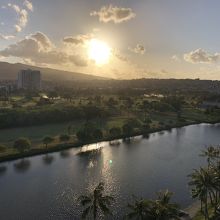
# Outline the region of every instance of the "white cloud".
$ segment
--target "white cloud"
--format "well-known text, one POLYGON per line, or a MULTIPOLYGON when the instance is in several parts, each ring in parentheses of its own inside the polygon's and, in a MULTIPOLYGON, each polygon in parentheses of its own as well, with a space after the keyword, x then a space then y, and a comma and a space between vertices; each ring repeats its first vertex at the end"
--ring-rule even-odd
POLYGON ((16 31, 17 32, 21 32, 22 30, 22 28, 18 25, 14 25, 14 27, 16 31))
POLYGON ((8 7, 10 7, 16 11, 18 13, 19 13, 21 9, 20 8, 19 6, 14 4, 8 3, 8 7))
POLYGON ((111 5, 107 6, 103 6, 99 11, 94 11, 90 13, 90 16, 97 16, 99 17, 99 21, 102 22, 107 23, 112 21, 113 22, 117 24, 120 23, 127 21, 135 17, 136 15, 131 8, 124 8, 114 7, 111 5))
POLYGON ((0 34, 0 39, 5 40, 9 40, 15 38, 15 36, 13 35, 4 35, 0 34))
POLYGON ((173 55, 171 58, 172 61, 176 62, 180 62, 180 58, 176 55, 173 55))
POLYGON ((54 46, 50 40, 46 35, 41 32, 37 32, 37 33, 31 35, 30 38, 34 39, 40 44, 41 48, 42 48, 46 51, 51 50, 53 47, 54 49, 54 46))
POLYGON ((27 9, 33 12, 33 5, 30 1, 26 0, 25 0, 23 4, 27 9))
POLYGON ((133 52, 138 54, 142 54, 143 55, 144 54, 146 50, 144 46, 140 44, 138 44, 134 47, 136 48, 128 48, 129 50, 133 52))
POLYGON ((211 54, 210 54, 204 50, 200 48, 198 49, 197 49, 188 53, 184 54, 184 60, 191 63, 214 63, 219 61, 220 55, 219 53, 211 54))
POLYGON ((21 32, 23 28, 25 28, 27 24, 28 20, 28 13, 26 9, 23 9, 21 8, 17 5, 9 3, 8 6, 8 7, 13 9, 17 14, 18 15, 18 19, 17 24, 14 25, 14 27, 16 31, 17 32, 21 32))
POLYGON ((55 48, 48 37, 44 34, 40 32, 36 33, 26 37, 25 39, 21 40, 14 44, 9 45, 8 47, 0 51, 0 56, 7 57, 15 57, 27 60, 30 62, 43 65, 46 64, 50 64, 61 65, 69 63, 74 65, 84 67, 82 66, 87 66, 87 60, 83 58, 79 55, 69 54, 57 48, 55 48))

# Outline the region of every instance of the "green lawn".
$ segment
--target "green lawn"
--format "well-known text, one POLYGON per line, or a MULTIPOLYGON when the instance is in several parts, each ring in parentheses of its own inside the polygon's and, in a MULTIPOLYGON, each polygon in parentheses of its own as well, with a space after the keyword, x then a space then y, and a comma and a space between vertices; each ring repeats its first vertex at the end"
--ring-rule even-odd
MULTIPOLYGON (((12 146, 14 141, 20 137, 25 137, 30 139, 33 145, 41 143, 43 137, 47 135, 55 137, 68 132, 68 126, 72 125, 71 126, 71 134, 77 133, 75 132, 86 122, 84 121, 71 121, 73 122, 68 122, 55 124, 51 124, 36 126, 18 128, 2 129, 1 128, 0 137, 0 143, 5 145, 8 146, 12 146)), ((127 119, 127 117, 114 117, 116 118, 111 118, 107 121, 93 120, 93 123, 96 124, 96 127, 106 130, 114 126, 122 127, 122 126, 127 119)))
POLYGON ((81 126, 82 122, 78 121, 76 122, 68 122, 56 124, 52 124, 46 125, 27 127, 19 128, 1 129, 0 136, 1 143, 6 145, 8 146, 12 145, 15 140, 20 137, 26 137, 28 138, 34 143, 41 141, 44 136, 48 135, 52 136, 56 136, 65 133, 67 133, 67 129, 69 125, 71 125, 74 132, 75 129, 75 131, 81 126))

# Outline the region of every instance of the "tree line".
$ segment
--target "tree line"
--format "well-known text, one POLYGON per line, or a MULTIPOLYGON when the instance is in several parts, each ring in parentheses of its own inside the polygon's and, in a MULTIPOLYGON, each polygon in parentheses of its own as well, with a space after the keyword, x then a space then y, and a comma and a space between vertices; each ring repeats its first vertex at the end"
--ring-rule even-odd
POLYGON ((43 108, 32 108, 24 109, 26 108, 10 109, 0 109, 0 129, 5 128, 24 126, 39 125, 50 123, 55 123, 81 119, 87 120, 91 119, 100 118, 104 118, 114 114, 108 110, 100 107, 94 106, 87 105, 89 106, 74 106, 54 107, 50 106, 43 108))

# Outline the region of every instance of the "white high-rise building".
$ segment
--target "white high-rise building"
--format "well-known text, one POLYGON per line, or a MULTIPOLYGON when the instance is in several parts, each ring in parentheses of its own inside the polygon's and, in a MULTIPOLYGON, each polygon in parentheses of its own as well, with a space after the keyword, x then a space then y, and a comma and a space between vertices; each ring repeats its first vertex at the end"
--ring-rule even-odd
POLYGON ((28 69, 26 70, 21 70, 18 74, 18 79, 17 83, 18 89, 35 90, 40 90, 41 88, 41 75, 40 71, 30 70, 32 69, 28 69))

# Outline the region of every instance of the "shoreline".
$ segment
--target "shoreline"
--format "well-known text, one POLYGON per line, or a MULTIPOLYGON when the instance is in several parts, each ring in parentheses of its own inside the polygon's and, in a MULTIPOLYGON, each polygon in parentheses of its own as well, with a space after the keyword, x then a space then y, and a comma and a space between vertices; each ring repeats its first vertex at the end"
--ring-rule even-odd
POLYGON ((198 201, 196 201, 191 204, 191 205, 184 209, 185 212, 189 214, 190 218, 192 218, 193 219, 200 210, 200 202, 198 201))
POLYGON ((73 148, 77 148, 81 147, 85 145, 93 144, 101 142, 118 140, 120 139, 133 138, 137 136, 144 135, 148 136, 149 135, 157 132, 168 131, 172 129, 182 128, 186 126, 204 124, 216 124, 220 123, 220 121, 214 121, 210 122, 200 122, 188 123, 184 123, 179 125, 173 126, 168 127, 168 126, 160 128, 155 129, 151 129, 147 132, 145 133, 140 131, 136 132, 135 132, 130 136, 125 135, 121 135, 113 138, 107 137, 100 139, 102 140, 85 142, 84 143, 76 142, 65 144, 59 144, 55 145, 50 148, 46 149, 33 149, 27 152, 20 154, 13 154, 0 157, 0 164, 5 162, 12 161, 24 158, 30 157, 47 154, 50 153, 59 152, 65 150, 67 150, 73 148))

